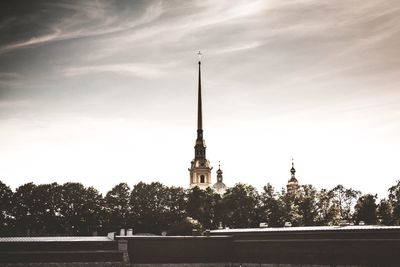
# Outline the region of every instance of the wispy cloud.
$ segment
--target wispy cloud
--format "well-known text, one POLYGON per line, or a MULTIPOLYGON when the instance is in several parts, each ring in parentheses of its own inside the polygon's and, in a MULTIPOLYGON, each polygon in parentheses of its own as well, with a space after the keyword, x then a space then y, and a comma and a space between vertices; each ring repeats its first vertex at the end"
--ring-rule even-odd
MULTIPOLYGON (((60 19, 57 18, 55 22, 47 26, 46 33, 33 36, 25 40, 20 40, 4 45, 0 47, 0 54, 6 53, 17 49, 46 44, 51 42, 81 38, 92 37, 110 34, 113 34, 131 29, 153 21, 163 14, 163 10, 161 2, 157 2, 145 8, 145 10, 136 16, 125 19, 121 18, 119 12, 107 14, 111 11, 111 2, 105 1, 100 2, 96 1, 94 5, 87 5, 79 3, 73 4, 57 3, 51 4, 47 4, 47 6, 54 8, 56 13, 59 13, 60 19), (73 15, 65 15, 65 10, 73 10, 73 15)), ((42 22, 36 21, 37 25, 42 22)), ((36 24, 31 22, 29 24, 36 24)))
POLYGON ((68 68, 62 71, 63 74, 68 77, 90 74, 101 73, 111 73, 123 75, 135 76, 145 78, 159 78, 165 74, 165 66, 161 65, 143 64, 133 64, 127 63, 129 64, 110 64, 91 66, 85 66, 68 68))

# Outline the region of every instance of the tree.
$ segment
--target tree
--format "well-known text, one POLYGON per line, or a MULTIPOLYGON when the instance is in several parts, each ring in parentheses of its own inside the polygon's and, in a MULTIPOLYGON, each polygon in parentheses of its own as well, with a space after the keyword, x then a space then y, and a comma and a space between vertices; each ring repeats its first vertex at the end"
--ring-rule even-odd
POLYGON ((289 222, 294 226, 300 226, 302 223, 302 215, 300 214, 299 205, 299 191, 292 192, 288 192, 284 189, 282 189, 281 192, 279 199, 281 201, 282 205, 283 215, 283 219, 284 223, 289 222))
POLYGON ((66 183, 62 185, 61 193, 62 195, 62 204, 60 209, 60 213, 63 218, 65 232, 70 235, 91 235, 102 229, 102 223, 101 216, 103 201, 101 194, 97 190, 92 187, 86 189, 81 183, 66 183))
POLYGON ((350 222, 353 218, 353 214, 354 210, 353 208, 357 200, 361 193, 362 192, 349 188, 347 189, 341 185, 339 185, 332 189, 332 191, 334 199, 339 207, 341 216, 341 219, 346 220, 350 222))
POLYGON ((393 209, 391 203, 386 199, 382 199, 379 204, 378 207, 378 219, 381 224, 386 225, 392 225, 393 223, 393 209))
POLYGON ((299 225, 306 226, 311 226, 316 224, 318 212, 317 207, 317 190, 311 185, 302 185, 300 188, 298 196, 296 200, 300 217, 300 220, 299 225))
POLYGON ((361 196, 358 200, 356 205, 355 206, 355 211, 354 213, 355 221, 357 224, 361 221, 364 221, 366 225, 367 224, 371 225, 371 224, 375 225, 377 222, 377 205, 376 203, 377 195, 368 194, 361 196))
POLYGON ((165 218, 167 211, 165 194, 166 190, 165 186, 160 183, 155 182, 148 184, 140 182, 132 188, 130 203, 131 207, 130 217, 129 221, 137 233, 148 233, 159 234, 163 231, 169 229, 165 218))
POLYGON ((259 214, 260 206, 260 199, 258 193, 254 187, 246 184, 238 183, 233 187, 228 189, 224 195, 222 201, 224 208, 225 213, 223 223, 231 227, 235 228, 258 227, 260 220, 259 214))
POLYGON ((44 184, 38 185, 33 189, 32 196, 32 200, 34 204, 31 211, 31 215, 35 218, 35 226, 34 230, 37 235, 53 235, 62 232, 63 228, 62 220, 60 212, 61 208, 62 199, 61 198, 61 186, 56 183, 50 184, 44 184))
POLYGON ((13 215, 12 216, 13 198, 13 193, 9 186, 8 186, 0 181, 0 236, 9 236, 13 235, 14 231, 14 227, 15 219, 13 215))
POLYGON ((222 217, 218 216, 217 212, 220 208, 219 203, 221 199, 220 195, 216 193, 210 188, 203 190, 196 186, 190 190, 187 195, 187 202, 186 211, 188 216, 196 220, 206 229, 215 229, 222 217))
POLYGON ((164 195, 166 203, 165 202, 166 207, 165 216, 166 224, 169 226, 182 221, 186 216, 186 194, 185 190, 181 187, 177 187, 171 186, 173 187, 166 187, 165 193, 164 195))
POLYGON ((341 218, 340 209, 339 205, 334 201, 334 196, 333 191, 329 191, 325 189, 321 189, 317 194, 317 203, 316 203, 318 214, 317 213, 316 224, 319 225, 336 225, 340 222, 341 218))
POLYGON ((265 222, 271 227, 279 227, 283 226, 285 222, 284 219, 284 215, 283 204, 279 196, 275 191, 271 184, 268 183, 263 189, 263 191, 260 197, 261 204, 260 211, 261 217, 261 221, 265 222))
POLYGON ((107 231, 118 231, 118 229, 124 228, 128 227, 128 221, 130 210, 130 190, 129 186, 125 183, 120 183, 114 187, 106 194, 105 199, 105 206, 104 210, 105 224, 104 226, 107 231))
POLYGON ((393 224, 398 225, 400 224, 400 181, 399 179, 395 185, 389 188, 389 202, 391 206, 392 210, 393 220, 393 224))
POLYGON ((168 236, 188 236, 192 235, 192 231, 195 230, 199 233, 201 233, 203 229, 200 223, 196 220, 190 217, 185 218, 179 222, 174 223, 168 230, 167 233, 168 236))
POLYGON ((102 213, 104 205, 104 200, 101 194, 93 187, 88 187, 85 191, 84 197, 85 203, 83 206, 82 218, 85 223, 85 227, 80 231, 89 235, 97 235, 99 231, 103 231, 103 222, 102 213))
POLYGON ((13 212, 16 222, 16 235, 27 236, 31 236, 31 234, 35 234, 35 229, 37 225, 37 218, 35 218, 33 214, 35 207, 35 203, 33 195, 36 187, 33 183, 27 183, 17 188, 13 196, 12 202, 14 203, 13 212))

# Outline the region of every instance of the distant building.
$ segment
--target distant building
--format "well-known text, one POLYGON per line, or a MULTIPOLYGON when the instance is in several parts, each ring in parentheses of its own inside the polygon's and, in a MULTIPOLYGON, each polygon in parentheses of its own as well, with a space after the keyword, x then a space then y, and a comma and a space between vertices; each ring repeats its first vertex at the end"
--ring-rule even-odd
POLYGON ((217 171, 217 181, 213 186, 214 191, 219 194, 222 195, 226 192, 227 188, 225 184, 223 182, 223 173, 220 167, 220 163, 219 165, 219 169, 217 171))
MULTIPOLYGON (((222 171, 219 164, 219 168, 217 171, 217 181, 213 186, 211 179, 211 170, 213 169, 210 164, 206 157, 206 147, 203 135, 202 105, 201 80, 201 62, 199 58, 198 67, 198 100, 197 123, 197 136, 194 149, 195 151, 194 159, 191 161, 191 165, 189 169, 190 175, 190 188, 197 186, 201 189, 205 189, 210 186, 213 189, 219 194, 224 194, 227 188, 223 182, 222 171)), ((201 54, 199 51, 199 57, 201 54)))
POLYGON ((195 152, 195 156, 191 163, 191 167, 188 169, 190 173, 190 188, 197 186, 202 189, 206 189, 206 188, 211 186, 211 174, 212 166, 211 168, 210 163, 206 158, 206 147, 205 142, 203 138, 202 115, 201 75, 201 62, 199 58, 198 67, 198 96, 197 131, 197 137, 194 148, 195 152))
POLYGON ((288 195, 289 194, 293 194, 297 192, 299 188, 298 180, 296 179, 295 174, 296 171, 294 167, 294 163, 292 159, 292 168, 290 170, 291 174, 291 178, 288 181, 287 185, 286 186, 288 195))

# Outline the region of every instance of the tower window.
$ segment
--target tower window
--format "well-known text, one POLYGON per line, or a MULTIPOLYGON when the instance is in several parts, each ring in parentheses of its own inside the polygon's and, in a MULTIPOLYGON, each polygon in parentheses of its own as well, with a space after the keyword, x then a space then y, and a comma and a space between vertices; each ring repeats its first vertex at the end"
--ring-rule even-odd
POLYGON ((205 183, 205 179, 204 175, 201 175, 200 178, 200 183, 205 183))

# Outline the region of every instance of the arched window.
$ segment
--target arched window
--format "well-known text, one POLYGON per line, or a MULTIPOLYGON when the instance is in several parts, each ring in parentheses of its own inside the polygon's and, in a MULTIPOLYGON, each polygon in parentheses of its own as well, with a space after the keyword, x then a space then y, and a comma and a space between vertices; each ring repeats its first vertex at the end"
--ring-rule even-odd
POLYGON ((201 175, 200 178, 200 183, 205 183, 205 179, 204 175, 201 175))

